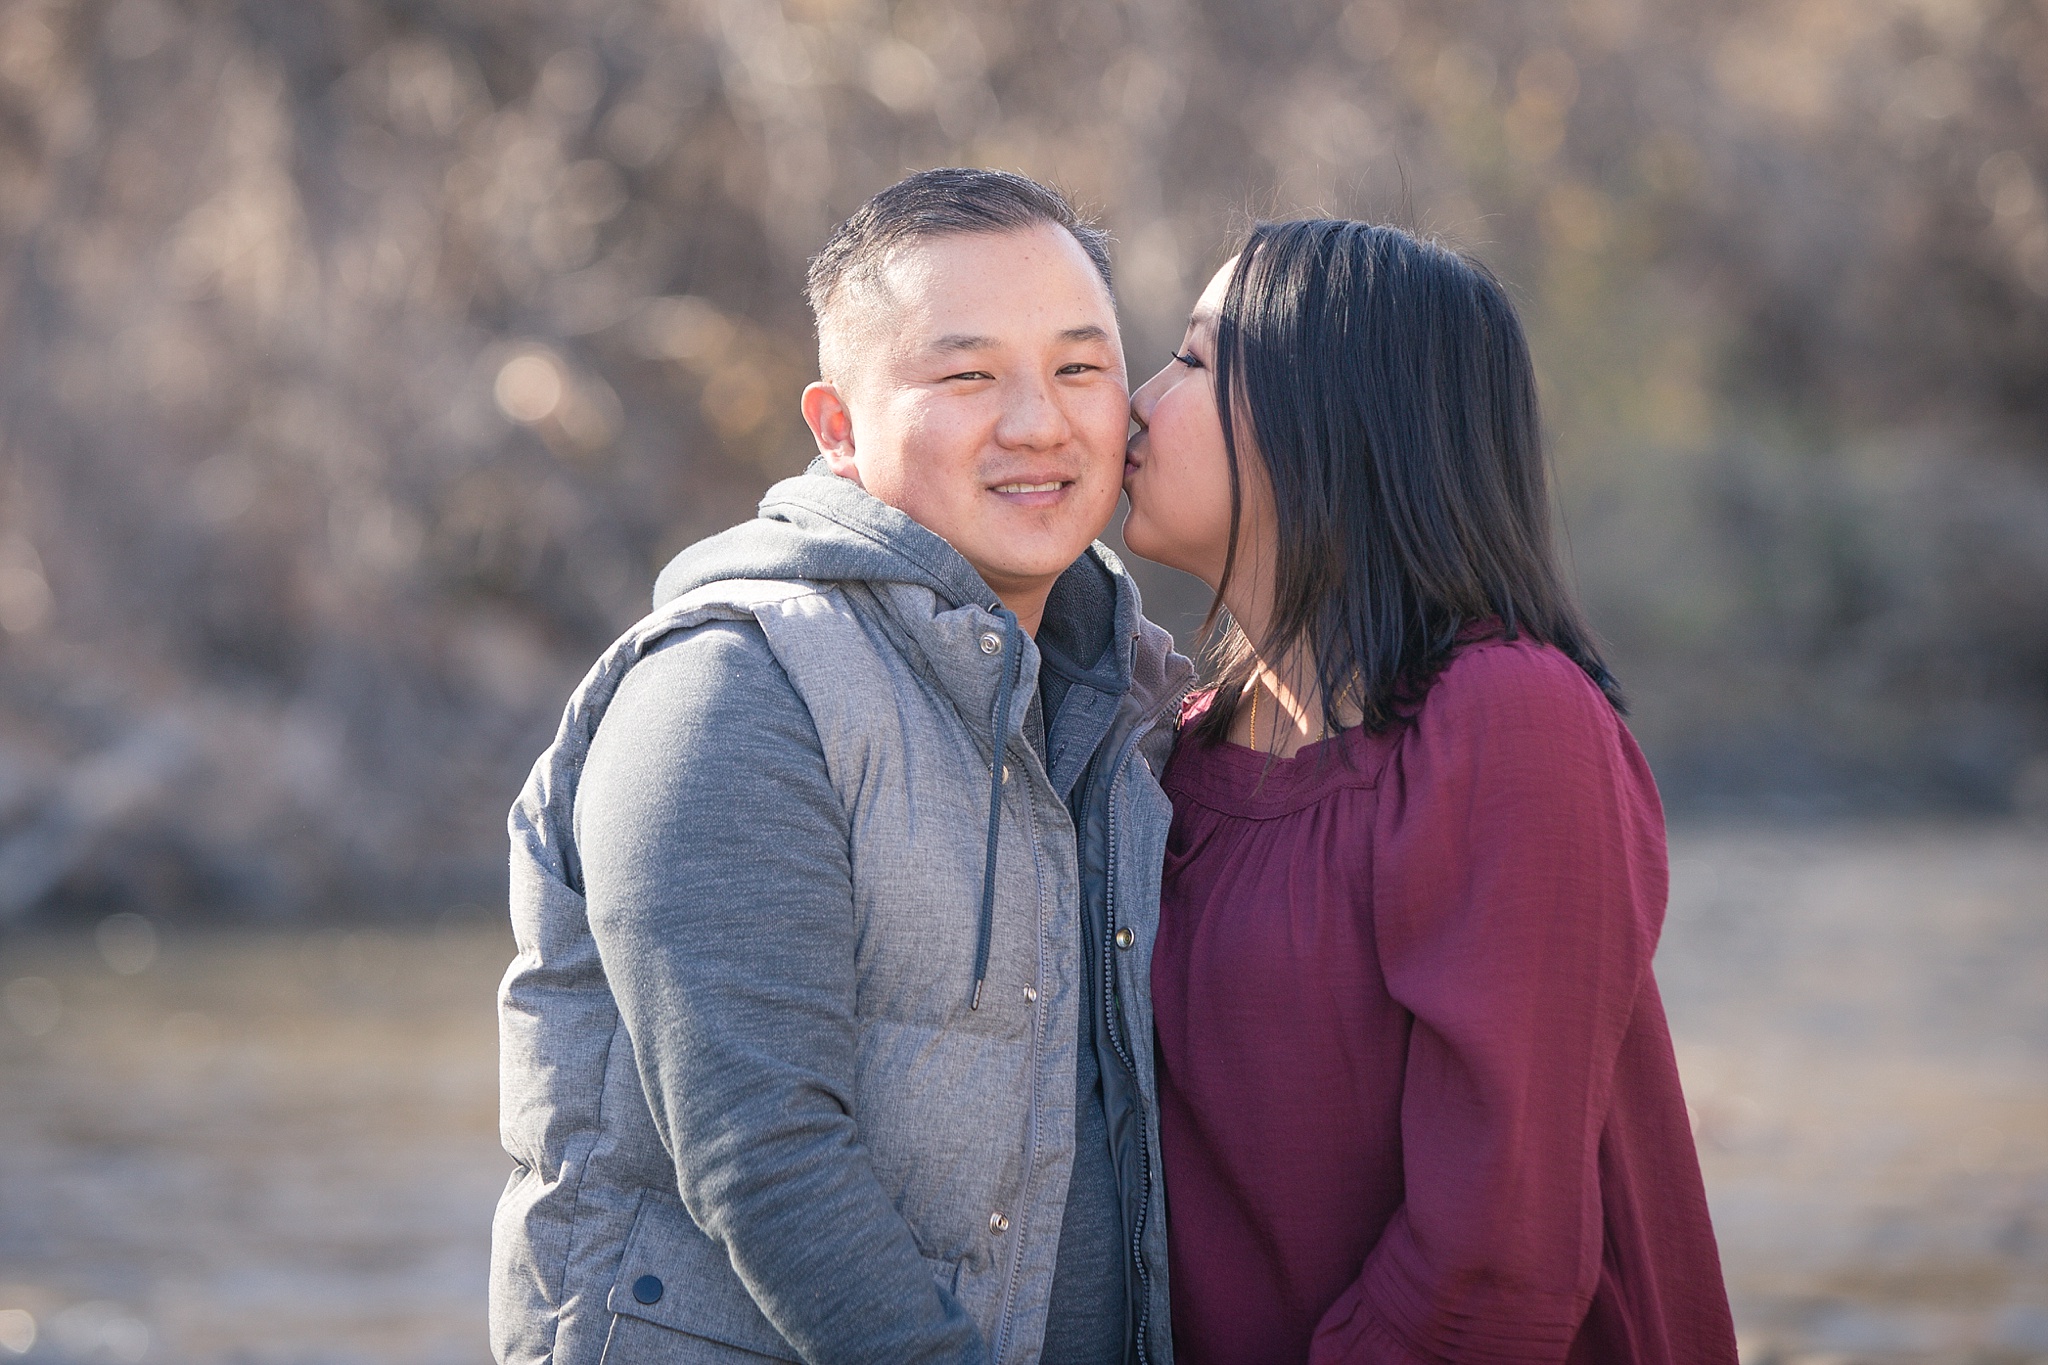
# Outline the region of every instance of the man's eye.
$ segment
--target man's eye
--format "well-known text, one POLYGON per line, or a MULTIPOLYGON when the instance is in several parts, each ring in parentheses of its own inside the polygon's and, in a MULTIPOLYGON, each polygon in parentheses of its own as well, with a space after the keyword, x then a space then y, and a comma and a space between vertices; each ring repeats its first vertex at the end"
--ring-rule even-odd
POLYGON ((948 379, 959 380, 986 380, 991 379, 992 375, 984 371, 968 371, 947 376, 948 379))
POLYGON ((1172 358, 1176 361, 1190 368, 1201 368, 1201 361, 1191 352, 1174 352, 1172 358))
POLYGON ((1060 368, 1056 373, 1063 374, 1075 374, 1097 370, 1100 367, 1081 362, 1075 362, 1060 368))

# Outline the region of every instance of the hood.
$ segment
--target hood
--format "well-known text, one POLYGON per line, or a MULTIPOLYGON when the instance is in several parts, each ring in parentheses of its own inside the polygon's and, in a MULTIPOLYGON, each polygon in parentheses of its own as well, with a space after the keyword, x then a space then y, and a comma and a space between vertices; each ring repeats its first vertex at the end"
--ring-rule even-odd
POLYGON ((816 582, 908 583, 930 589, 949 607, 993 607, 998 599, 973 568, 944 539, 850 481, 831 474, 819 459, 801 475, 779 481, 763 495, 756 518, 696 543, 679 553, 659 574, 652 602, 656 608, 705 584, 730 579, 795 579, 816 582))
MULTIPOLYGON (((857 582, 879 589, 895 583, 927 589, 937 597, 939 611, 972 606, 1002 616, 996 594, 949 542, 851 481, 833 475, 819 458, 803 474, 779 481, 762 497, 756 518, 686 547, 660 572, 652 599, 656 608, 706 584, 731 579, 795 579, 813 582, 857 582)), ((1185 689, 1193 669, 1174 651, 1171 635, 1144 619, 1138 588, 1114 552, 1097 542, 1054 584, 1037 638, 1026 647, 1034 677, 1041 658, 1066 678, 1115 693, 1130 688, 1141 703, 1185 689)))

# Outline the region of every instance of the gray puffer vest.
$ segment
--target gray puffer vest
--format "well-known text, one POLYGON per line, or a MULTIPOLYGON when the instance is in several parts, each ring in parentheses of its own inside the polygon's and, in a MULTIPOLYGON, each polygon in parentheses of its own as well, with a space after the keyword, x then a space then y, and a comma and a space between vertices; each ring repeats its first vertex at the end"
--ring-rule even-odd
MULTIPOLYGON (((1157 781, 1192 668, 1141 614, 1135 586, 1107 548, 1074 569, 1113 581, 1120 692, 1075 687, 1063 704, 1108 714, 1092 751, 1039 753, 1023 732, 1041 656, 951 546, 851 484, 814 472, 772 488, 757 520, 684 552, 657 592, 669 599, 606 652, 579 688, 512 813, 512 918, 519 951, 500 988, 502 1140, 516 1164, 493 1225, 492 1346, 501 1363, 905 1359, 911 1346, 839 1309, 862 1285, 821 1283, 815 1267, 868 1264, 879 1286, 904 1263, 928 1273, 933 1316, 972 1323, 964 1358, 1025 1365, 1038 1360, 1074 1151, 1076 1051, 1084 950, 1104 969, 1102 1072, 1136 1290, 1142 1360, 1171 1365, 1167 1264, 1148 982, 1169 805, 1157 781), (586 898, 574 813, 583 763, 622 679, 655 648, 689 648, 715 622, 763 641, 808 716, 837 807, 821 838, 844 840, 844 884, 807 890, 841 906, 801 948, 845 977, 847 1074, 794 1057, 751 1072, 671 1019, 776 1018, 777 964, 727 946, 773 904, 705 905, 706 938, 693 944, 586 898), (1092 782, 1079 830, 1047 768, 1092 782), (880 1192, 867 1219, 811 1217, 874 1183, 880 1192)), ((730 813, 709 802, 683 815, 711 841, 730 813)))

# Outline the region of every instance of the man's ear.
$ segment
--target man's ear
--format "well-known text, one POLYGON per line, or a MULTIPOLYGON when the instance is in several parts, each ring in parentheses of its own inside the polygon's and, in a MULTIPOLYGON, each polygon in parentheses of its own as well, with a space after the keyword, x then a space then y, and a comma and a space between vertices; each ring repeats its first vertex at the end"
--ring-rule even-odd
POLYGON ((836 385, 820 381, 809 384, 803 392, 801 402, 803 415, 814 436, 819 452, 835 475, 860 484, 860 478, 855 459, 855 448, 852 415, 836 385))

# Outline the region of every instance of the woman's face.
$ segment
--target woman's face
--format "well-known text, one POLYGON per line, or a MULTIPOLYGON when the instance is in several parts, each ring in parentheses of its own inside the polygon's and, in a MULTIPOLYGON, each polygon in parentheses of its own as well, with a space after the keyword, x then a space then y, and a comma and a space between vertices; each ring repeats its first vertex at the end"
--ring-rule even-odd
MULTIPOLYGON (((1191 574, 1216 589, 1222 577, 1231 532, 1231 476, 1214 390, 1215 325, 1237 260, 1231 260, 1216 273, 1194 307, 1180 351, 1133 395, 1131 409, 1139 430, 1129 439, 1123 485, 1131 503, 1123 537, 1133 553, 1191 574)), ((1249 424, 1240 421, 1238 428, 1243 510, 1239 550, 1240 564, 1248 567, 1258 559, 1255 547, 1267 539, 1261 533, 1273 516, 1262 465, 1244 435, 1249 424)))

